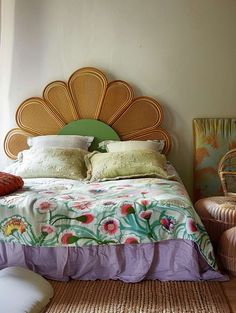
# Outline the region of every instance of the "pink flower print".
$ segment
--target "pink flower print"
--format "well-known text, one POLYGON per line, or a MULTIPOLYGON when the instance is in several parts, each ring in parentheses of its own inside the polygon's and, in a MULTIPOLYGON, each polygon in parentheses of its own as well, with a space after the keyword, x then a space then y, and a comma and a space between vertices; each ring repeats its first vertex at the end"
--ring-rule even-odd
POLYGON ((45 199, 41 199, 37 200, 34 204, 33 208, 37 208, 40 213, 46 213, 55 209, 56 207, 56 203, 51 200, 45 199))
POLYGON ((142 191, 141 194, 144 195, 149 193, 146 191, 142 191))
POLYGON ((136 235, 131 234, 131 235, 124 236, 123 241, 122 239, 122 243, 127 244, 136 244, 140 242, 139 236, 138 238, 136 235))
POLYGON ((44 224, 42 225, 41 226, 41 232, 46 235, 50 234, 54 232, 55 232, 56 229, 54 229, 56 228, 48 224, 44 224))
POLYGON ((74 199, 69 195, 68 195, 64 194, 66 195, 61 195, 60 198, 65 200, 69 200, 74 199))
POLYGON ((62 245, 66 245, 71 244, 75 242, 79 239, 76 235, 76 233, 74 231, 66 229, 67 230, 65 230, 61 233, 60 233, 59 237, 59 241, 62 245))
POLYGON ((74 201, 71 205, 71 207, 76 209, 81 210, 89 209, 91 205, 91 202, 87 201, 74 201))
POLYGON ((126 216, 130 214, 134 214, 135 212, 134 208, 132 204, 124 204, 120 206, 121 210, 121 214, 124 216, 126 216))
POLYGON ((88 213, 84 214, 76 218, 77 221, 79 221, 84 224, 88 224, 92 222, 94 220, 94 216, 92 214, 88 213))
POLYGON ((149 220, 150 219, 153 212, 152 210, 147 210, 145 211, 141 211, 139 214, 139 215, 142 219, 149 220))
POLYGON ((197 226, 195 222, 192 218, 187 218, 186 223, 187 232, 190 234, 192 234, 198 231, 197 226))
POLYGON ((148 200, 144 199, 142 201, 141 199, 141 204, 144 206, 148 206, 149 202, 148 200))
POLYGON ((172 218, 168 216, 163 217, 160 221, 160 223, 164 229, 170 232, 173 230, 175 224, 175 220, 172 218))
POLYGON ((114 218, 109 217, 105 219, 101 222, 100 230, 101 232, 107 234, 111 236, 119 232, 119 222, 118 220, 114 218))

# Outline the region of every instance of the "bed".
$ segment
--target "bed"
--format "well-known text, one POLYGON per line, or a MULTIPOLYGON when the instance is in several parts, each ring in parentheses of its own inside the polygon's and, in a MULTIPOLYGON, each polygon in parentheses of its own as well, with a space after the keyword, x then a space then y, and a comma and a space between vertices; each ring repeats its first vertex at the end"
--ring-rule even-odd
POLYGON ((16 113, 17 128, 10 130, 6 136, 4 146, 6 154, 13 159, 18 160, 5 170, 24 178, 24 187, 8 195, 0 197, 0 269, 10 266, 19 266, 26 267, 48 278, 58 280, 78 279, 85 280, 108 279, 117 279, 127 282, 136 282, 146 279, 173 280, 223 280, 227 278, 219 272, 210 240, 175 169, 165 158, 171 147, 171 141, 169 133, 161 127, 163 120, 163 111, 161 105, 154 99, 144 96, 135 98, 132 87, 126 82, 118 80, 109 83, 104 73, 95 68, 87 67, 75 71, 67 82, 55 81, 46 86, 41 97, 32 97, 22 102, 16 113), (75 148, 49 147, 30 146, 29 139, 34 141, 47 135, 66 140, 72 136, 78 136, 94 139, 89 147, 90 152, 75 148), (141 149, 135 145, 139 142, 158 145, 158 150, 146 148, 141 149), (79 159, 86 169, 85 173, 77 173, 75 168, 71 169, 79 159), (68 167, 59 162, 56 167, 52 160, 57 159, 56 149, 60 156, 63 149, 63 159, 68 167), (25 162, 23 170, 19 166, 19 162, 25 162), (143 163, 140 170, 140 164, 136 167, 136 162, 143 163), (112 149, 101 152, 104 147, 112 149), (132 143, 136 148, 130 149, 132 143), (79 175, 87 178, 81 180, 79 175), (111 148, 114 143, 115 149, 111 148))

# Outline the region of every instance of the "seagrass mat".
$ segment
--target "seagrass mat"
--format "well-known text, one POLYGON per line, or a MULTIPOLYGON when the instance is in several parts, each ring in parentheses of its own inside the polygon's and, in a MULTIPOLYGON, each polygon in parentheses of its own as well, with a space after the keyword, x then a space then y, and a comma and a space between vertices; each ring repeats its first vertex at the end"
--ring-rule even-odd
POLYGON ((44 313, 160 313, 158 312, 167 313, 229 313, 230 309, 219 282, 173 282, 145 281, 138 283, 126 283, 111 280, 109 281, 76 281, 62 282, 50 281, 54 289, 54 296, 44 313))

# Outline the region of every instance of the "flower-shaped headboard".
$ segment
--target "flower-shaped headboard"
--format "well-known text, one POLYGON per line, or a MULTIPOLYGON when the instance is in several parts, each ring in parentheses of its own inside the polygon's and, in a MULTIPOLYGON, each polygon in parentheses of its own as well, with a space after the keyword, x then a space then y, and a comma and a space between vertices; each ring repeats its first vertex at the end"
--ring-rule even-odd
POLYGON ((100 70, 90 67, 85 67, 74 72, 69 79, 68 83, 61 81, 54 81, 47 85, 43 92, 42 97, 33 97, 26 100, 18 107, 16 114, 16 122, 18 127, 9 131, 5 138, 4 147, 6 153, 10 158, 15 159, 20 151, 28 148, 27 141, 27 137, 32 136, 45 135, 63 133, 61 130, 70 123, 76 120, 85 119, 93 119, 101 121, 112 127, 122 140, 145 140, 164 139, 165 143, 164 154, 169 151, 171 144, 170 137, 167 131, 160 127, 163 119, 163 112, 159 103, 155 100, 146 96, 134 98, 133 90, 127 82, 119 80, 108 82, 107 78, 100 70))

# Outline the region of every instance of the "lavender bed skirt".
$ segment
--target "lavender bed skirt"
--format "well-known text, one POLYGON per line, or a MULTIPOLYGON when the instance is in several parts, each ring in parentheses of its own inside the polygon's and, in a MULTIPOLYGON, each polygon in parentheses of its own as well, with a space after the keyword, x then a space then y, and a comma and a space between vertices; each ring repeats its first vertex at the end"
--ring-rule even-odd
POLYGON ((85 280, 108 279, 121 280, 125 282, 138 282, 145 279, 157 279, 162 281, 173 280, 189 280, 193 281, 202 280, 228 280, 227 276, 213 270, 205 261, 192 241, 182 240, 167 240, 163 242, 132 245, 109 245, 77 247, 57 247, 55 248, 23 246, 18 244, 0 242, 0 269, 11 266, 20 266, 28 268, 50 279, 65 281, 70 279, 85 280))

